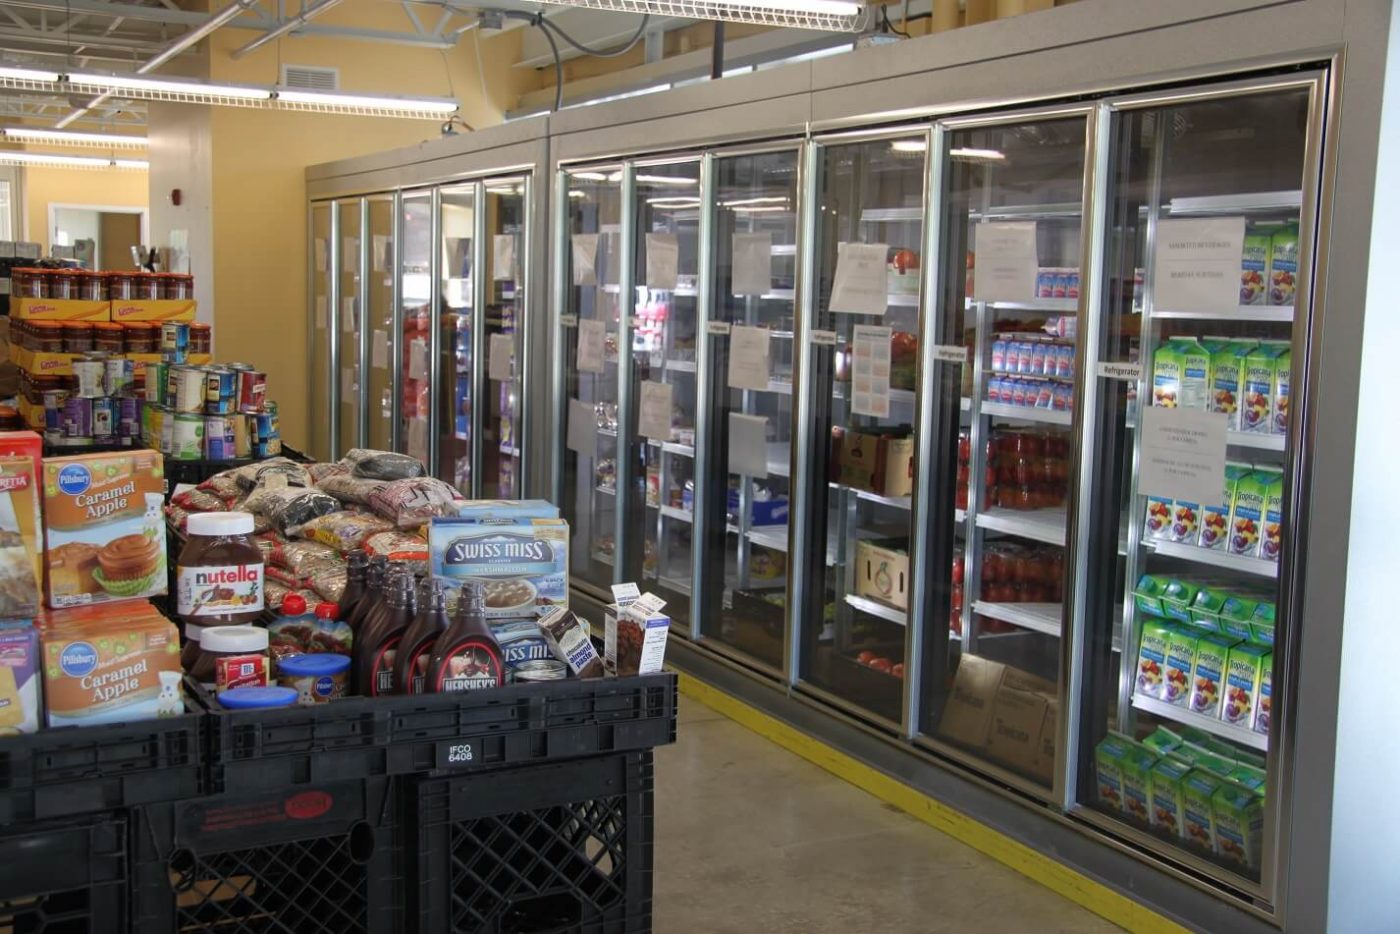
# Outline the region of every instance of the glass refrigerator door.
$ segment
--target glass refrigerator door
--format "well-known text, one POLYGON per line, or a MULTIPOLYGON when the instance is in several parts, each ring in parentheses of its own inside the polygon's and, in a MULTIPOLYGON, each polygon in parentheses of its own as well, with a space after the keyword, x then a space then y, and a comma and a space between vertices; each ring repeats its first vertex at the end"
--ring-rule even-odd
POLYGON ((705 475, 708 479, 701 605, 701 632, 778 671, 784 670, 784 635, 787 616, 788 536, 793 377, 798 150, 716 157, 714 164, 715 218, 711 254, 714 258, 714 295, 710 317, 709 442, 705 475))
POLYGON ((337 320, 339 350, 338 355, 338 456, 353 448, 363 446, 364 441, 361 430, 363 411, 362 387, 363 383, 363 320, 361 304, 363 203, 359 198, 337 202, 339 245, 339 307, 334 310, 337 320))
POLYGON ((953 544, 937 560, 948 560, 946 600, 934 618, 949 620, 946 655, 930 660, 934 672, 945 663, 952 680, 931 674, 927 681, 925 731, 973 756, 1050 789, 1054 782, 1060 719, 1060 670, 1067 601, 1065 579, 1072 498, 1072 431, 1076 379, 1088 116, 941 127, 942 189, 940 339, 967 350, 957 435, 941 442, 944 471, 953 478, 940 491, 953 502, 940 513, 953 527, 932 530, 953 544))
POLYGON ((619 476, 618 450, 619 335, 621 298, 621 228, 621 168, 613 166, 562 174, 558 210, 565 226, 560 258, 564 306, 559 318, 565 432, 559 440, 561 514, 569 522, 572 538, 569 551, 571 581, 587 585, 605 597, 616 577, 619 476))
POLYGON ((1275 646, 1285 652, 1291 628, 1302 622, 1286 614, 1296 489, 1295 452, 1301 433, 1289 398, 1293 373, 1307 374, 1307 271, 1315 206, 1310 201, 1317 159, 1316 84, 1300 79, 1292 87, 1120 111, 1111 126, 1102 318, 1094 333, 1098 399, 1090 429, 1095 500, 1084 539, 1090 575, 1077 797, 1150 845, 1226 882, 1267 884, 1277 839, 1270 831, 1278 765, 1272 747, 1282 732, 1273 715, 1275 646), (1122 616, 1121 653, 1108 621, 1122 616))
POLYGON ((438 386, 437 477, 455 486, 468 498, 474 497, 473 451, 474 365, 477 351, 474 345, 474 286, 477 238, 476 184, 440 189, 440 273, 441 307, 438 329, 438 386))
POLYGON ((393 446, 394 393, 392 368, 395 330, 394 325, 394 245, 393 241, 394 195, 383 195, 368 198, 368 209, 370 260, 368 272, 368 304, 367 313, 370 345, 368 379, 368 447, 380 450, 391 450, 393 446))
POLYGON ((701 209, 700 162, 638 166, 635 171, 635 295, 631 326, 632 382, 639 470, 644 480, 643 496, 629 496, 628 534, 625 544, 629 571, 640 564, 640 584, 665 599, 678 632, 688 632, 693 572, 693 508, 695 484, 701 480, 696 471, 698 304, 699 229, 701 209))
POLYGON ((520 498, 520 485, 523 441, 520 434, 523 396, 520 378, 524 350, 522 342, 526 283, 521 273, 524 249, 527 243, 528 183, 524 178, 487 181, 484 196, 487 229, 485 269, 491 271, 487 286, 483 334, 486 365, 482 368, 479 397, 481 418, 480 495, 484 498, 520 498))
POLYGON ((404 192, 401 201, 402 242, 399 257, 399 298, 401 305, 401 335, 391 344, 400 372, 400 420, 399 433, 401 450, 428 464, 430 456, 429 448, 431 408, 430 354, 433 283, 432 193, 428 191, 404 192))
POLYGON ((799 553, 805 562, 801 613, 801 676, 807 683, 892 723, 902 722, 907 609, 911 570, 911 494, 918 475, 914 393, 919 332, 927 133, 823 146, 817 148, 814 257, 816 263, 808 338, 810 368, 801 376, 804 404, 810 406, 811 449, 801 453, 808 475, 799 504, 800 521, 809 524, 799 553))
POLYGON ((330 265, 333 205, 326 203, 318 203, 311 206, 310 295, 312 324, 308 402, 311 417, 308 454, 317 461, 333 458, 331 439, 331 419, 325 417, 332 406, 332 324, 330 307, 332 286, 330 265))

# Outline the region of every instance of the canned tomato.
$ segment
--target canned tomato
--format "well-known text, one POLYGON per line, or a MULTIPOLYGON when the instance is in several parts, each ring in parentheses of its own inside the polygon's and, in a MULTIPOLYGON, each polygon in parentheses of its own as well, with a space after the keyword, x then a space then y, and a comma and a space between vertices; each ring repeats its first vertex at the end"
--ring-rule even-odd
POLYGON ((238 416, 207 415, 204 420, 204 457, 210 460, 230 460, 235 458, 236 442, 234 424, 238 416))
POLYGON ((92 435, 97 443, 109 443, 114 435, 115 420, 114 415, 114 400, 109 397, 100 397, 91 400, 92 435))
POLYGON ((203 414, 206 390, 205 374, 200 370, 191 367, 171 366, 168 382, 167 406, 176 413, 195 414, 203 414))
POLYGON ((132 388, 134 381, 134 364, 131 360, 120 357, 110 357, 104 361, 104 391, 107 396, 118 396, 128 393, 132 388))
POLYGON ((205 421, 202 415, 177 412, 169 419, 171 423, 171 449, 168 454, 173 460, 198 460, 202 458, 205 421))
POLYGON ((225 368, 212 368, 205 371, 206 388, 204 410, 207 415, 226 415, 235 412, 237 403, 238 377, 233 370, 225 368))
POLYGON ((258 413, 264 410, 266 391, 266 374, 250 368, 243 368, 238 365, 230 365, 235 370, 238 384, 238 411, 246 413, 258 413))
POLYGON ((104 386, 105 364, 103 360, 81 359, 75 359, 71 364, 76 384, 75 394, 80 397, 89 399, 104 396, 104 386))
POLYGON ((161 335, 160 348, 162 353, 177 352, 182 355, 188 353, 189 335, 189 325, 182 322, 164 322, 161 326, 161 335))

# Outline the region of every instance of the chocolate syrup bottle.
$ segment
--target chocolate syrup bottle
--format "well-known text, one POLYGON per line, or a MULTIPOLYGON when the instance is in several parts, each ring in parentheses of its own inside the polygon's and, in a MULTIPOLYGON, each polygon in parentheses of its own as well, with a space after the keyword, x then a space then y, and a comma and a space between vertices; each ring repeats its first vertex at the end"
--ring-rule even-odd
POLYGON ((363 696, 382 696, 394 693, 394 659, 402 635, 414 618, 416 610, 414 578, 411 572, 405 570, 392 573, 383 585, 384 601, 370 611, 355 636, 353 645, 356 692, 363 696))
POLYGON ((388 558, 378 554, 370 560, 365 576, 364 591, 346 618, 353 632, 357 634, 369 611, 380 603, 384 580, 389 568, 388 558))
POLYGON ((346 583, 338 604, 338 619, 347 621, 367 589, 367 574, 369 566, 369 556, 362 552, 356 551, 347 556, 346 583))
POLYGON ((418 611, 413 622, 404 633, 396 653, 394 668, 394 683, 397 694, 421 694, 425 692, 425 680, 434 644, 441 634, 448 629, 450 623, 446 609, 446 591, 442 580, 425 580, 418 591, 418 611))
POLYGON ((457 611, 449 627, 439 636, 434 644, 425 682, 425 693, 451 693, 498 687, 504 683, 504 670, 500 646, 491 631, 484 614, 484 589, 480 582, 469 581, 463 584, 458 598, 457 611))

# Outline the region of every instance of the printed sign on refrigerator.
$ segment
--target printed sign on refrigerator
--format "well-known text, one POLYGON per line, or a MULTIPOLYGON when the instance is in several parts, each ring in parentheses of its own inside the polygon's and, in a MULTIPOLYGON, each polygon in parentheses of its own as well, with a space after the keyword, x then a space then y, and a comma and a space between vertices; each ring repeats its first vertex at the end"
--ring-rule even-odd
POLYGON ((497 333, 489 335, 488 362, 488 379, 504 382, 510 382, 513 378, 514 335, 497 333))
POLYGON ((1036 295, 1036 281, 1039 267, 1037 243, 1037 226, 1035 222, 981 222, 976 227, 974 249, 973 294, 979 301, 1032 302, 1036 295))
POLYGON ((329 317, 327 296, 323 295, 315 295, 315 324, 317 329, 324 330, 328 327, 328 317, 329 317))
POLYGON ((372 270, 377 273, 382 273, 387 271, 391 263, 390 236, 375 233, 372 237, 372 270))
POLYGON ((679 246, 676 235, 667 233, 647 233, 645 237, 646 255, 646 284, 648 288, 673 291, 677 287, 678 277, 679 246))
POLYGON ((360 244, 357 237, 343 237, 342 242, 342 249, 341 258, 343 271, 348 274, 355 275, 359 273, 359 258, 360 244))
POLYGON ((595 453, 595 447, 597 428, 597 415, 593 405, 576 399, 570 399, 568 405, 566 443, 568 449, 591 456, 595 453))
POLYGON ((315 270, 319 273, 323 273, 327 271, 328 265, 328 248, 326 240, 318 237, 314 239, 313 245, 315 261, 315 270))
POLYGON ((767 435, 768 421, 766 417, 730 412, 729 417, 729 435, 728 440, 729 462, 728 469, 730 473, 746 475, 756 479, 765 479, 767 475, 767 435))
POLYGON ((641 384, 638 430, 640 435, 660 441, 669 441, 671 437, 673 401, 673 387, 669 384, 645 379, 641 384))
POLYGON ((851 407, 853 413, 883 418, 889 415, 892 328, 883 326, 858 325, 853 328, 852 351, 851 407))
POLYGON ((730 388, 754 390, 767 390, 770 379, 770 333, 769 328, 735 325, 730 330, 728 378, 727 384, 730 388))
POLYGON ((514 234, 493 235, 493 280, 497 281, 506 280, 513 280, 515 276, 515 255, 516 238, 514 234))
POLYGON ((733 272, 731 292, 736 295, 761 295, 770 292, 772 281, 772 237, 771 232, 733 233, 733 272))
POLYGON ((414 338, 409 345, 409 378, 415 380, 423 380, 428 378, 428 342, 421 338, 414 338))
POLYGON ((595 233, 572 234, 571 241, 572 277, 574 286, 597 285, 595 268, 598 246, 599 235, 595 233))
POLYGON ((1202 504, 1219 501, 1224 484, 1227 438, 1227 415, 1193 409, 1147 406, 1142 409, 1141 428, 1143 432, 1139 487, 1142 493, 1202 504))
POLYGON ((580 372, 604 373, 605 322, 598 319, 580 319, 577 323, 578 342, 577 347, 576 369, 580 372))
POLYGON ((888 304, 888 245, 881 243, 872 244, 846 242, 838 244, 838 255, 829 307, 831 312, 871 315, 884 315, 888 304))
POLYGON ((387 368, 389 363, 389 335, 387 331, 380 329, 374 329, 372 336, 371 366, 375 368, 387 368))
POLYGON ((352 334, 358 331, 357 301, 354 296, 342 298, 341 317, 341 331, 352 334))
POLYGON ((1240 288, 1245 222, 1243 216, 1197 219, 1163 219, 1157 224, 1154 254, 1153 302, 1155 309, 1177 311, 1212 312, 1232 312, 1240 305, 1240 288))

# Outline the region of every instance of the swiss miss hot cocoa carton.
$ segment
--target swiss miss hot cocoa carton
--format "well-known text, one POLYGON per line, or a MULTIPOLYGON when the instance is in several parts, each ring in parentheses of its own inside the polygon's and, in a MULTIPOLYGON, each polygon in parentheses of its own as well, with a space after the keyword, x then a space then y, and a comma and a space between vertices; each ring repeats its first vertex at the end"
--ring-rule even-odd
POLYGON ((145 597, 166 593, 163 455, 150 450, 44 459, 42 473, 42 492, 44 505, 46 590, 48 606, 57 608, 145 597))
POLYGON ((494 622, 511 619, 531 619, 568 604, 568 562, 569 526, 563 519, 531 518, 508 521, 477 521, 465 518, 433 518, 428 533, 431 577, 445 581, 455 603, 455 593, 466 580, 480 580, 485 588, 485 616, 494 622))

